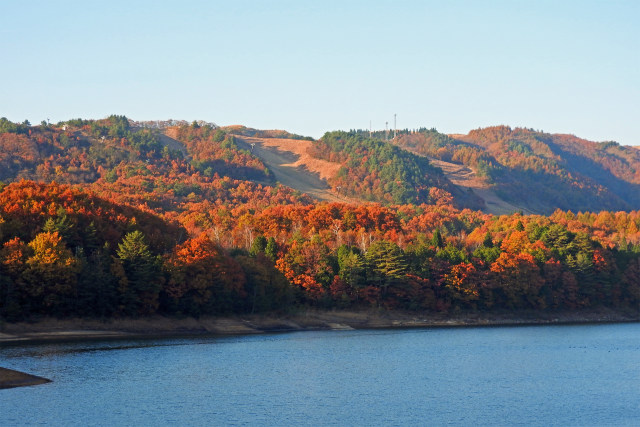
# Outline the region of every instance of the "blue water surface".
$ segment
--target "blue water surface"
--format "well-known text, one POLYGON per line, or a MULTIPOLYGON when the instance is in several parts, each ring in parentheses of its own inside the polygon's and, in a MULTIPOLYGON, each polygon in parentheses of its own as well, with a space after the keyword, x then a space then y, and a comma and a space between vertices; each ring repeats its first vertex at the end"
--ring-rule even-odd
POLYGON ((52 383, 30 387, 0 390, 0 420, 3 425, 109 426, 122 425, 340 425, 417 425, 538 425, 543 426, 640 425, 640 324, 593 325, 303 332, 253 336, 64 343, 0 347, 0 366, 50 378, 52 383))

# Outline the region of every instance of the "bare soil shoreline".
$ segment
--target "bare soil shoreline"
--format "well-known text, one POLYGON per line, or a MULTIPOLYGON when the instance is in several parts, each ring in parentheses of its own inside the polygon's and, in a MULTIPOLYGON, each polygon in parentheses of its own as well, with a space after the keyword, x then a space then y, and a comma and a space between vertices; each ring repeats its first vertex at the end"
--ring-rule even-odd
MULTIPOLYGON (((640 322, 640 311, 616 311, 609 309, 594 310, 571 312, 463 313, 457 315, 379 310, 363 310, 359 311, 335 310, 330 311, 310 310, 284 315, 251 315, 227 317, 169 318, 160 316, 132 319, 125 318, 104 320, 88 319, 60 319, 47 318, 32 322, 0 323, 0 347, 38 343, 113 339, 152 338, 187 336, 219 336, 321 330, 381 329, 402 328, 465 327, 497 326, 556 325, 564 324, 640 322)), ((41 384, 51 382, 47 379, 16 371, 0 368, 0 389, 41 384)))
POLYGON ((47 383, 51 381, 45 378, 40 377, 9 369, 3 368, 0 367, 0 389, 12 388, 19 387, 37 385, 47 383))
POLYGON ((226 317, 172 318, 157 316, 142 318, 116 318, 107 320, 87 319, 61 319, 47 318, 32 322, 0 323, 0 346, 42 342, 101 339, 211 335, 237 335, 314 330, 335 330, 403 328, 451 327, 532 325, 588 323, 640 322, 640 311, 619 311, 604 309, 566 312, 548 312, 530 311, 495 313, 470 313, 450 314, 379 310, 308 310, 286 315, 264 314, 226 317))

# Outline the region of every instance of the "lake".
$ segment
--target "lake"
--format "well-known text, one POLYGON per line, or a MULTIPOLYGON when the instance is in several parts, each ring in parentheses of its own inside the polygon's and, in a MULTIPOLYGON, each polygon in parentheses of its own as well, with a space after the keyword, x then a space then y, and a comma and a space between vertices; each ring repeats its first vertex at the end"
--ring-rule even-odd
POLYGON ((586 325, 301 332, 253 336, 59 343, 5 347, 0 349, 0 366, 50 378, 54 382, 39 386, 0 390, 0 424, 5 425, 264 425, 543 425, 640 425, 640 323, 586 325))

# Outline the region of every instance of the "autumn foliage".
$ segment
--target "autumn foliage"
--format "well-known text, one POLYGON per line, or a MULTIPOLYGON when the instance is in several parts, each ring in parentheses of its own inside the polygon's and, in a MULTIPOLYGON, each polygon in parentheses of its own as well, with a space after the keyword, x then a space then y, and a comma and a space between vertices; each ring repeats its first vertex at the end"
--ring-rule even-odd
MULTIPOLYGON (((0 122, 6 129, 0 135, 3 178, 12 183, 0 185, 0 317, 12 320, 44 315, 109 317, 147 315, 156 313, 191 316, 289 310, 300 305, 327 308, 372 307, 429 311, 571 310, 598 307, 637 310, 640 303, 640 214, 639 210, 588 212, 557 210, 548 216, 512 214, 499 217, 453 206, 456 198, 436 176, 417 176, 430 173, 430 166, 413 158, 402 166, 395 149, 343 133, 326 134, 317 154, 334 160, 363 163, 363 167, 347 169, 332 182, 355 195, 361 190, 380 203, 319 203, 286 187, 264 183, 268 175, 260 161, 238 147, 228 132, 219 132, 209 125, 183 124, 173 130, 172 136, 184 142, 185 152, 169 151, 154 131, 134 128, 120 116, 98 121, 72 120, 65 125, 33 127, 0 122), (249 167, 263 183, 240 179, 249 167), (402 176, 408 179, 396 185, 393 180, 402 176)), ((497 129, 495 135, 473 135, 475 139, 502 140, 514 132, 497 129)), ((455 143, 441 138, 442 148, 455 143)))
POLYGON ((468 166, 507 201, 516 205, 527 207, 530 211, 549 214, 558 208, 576 210, 631 210, 640 208, 640 151, 611 141, 599 143, 585 140, 572 135, 552 134, 525 128, 511 128, 507 126, 496 126, 473 130, 467 135, 457 135, 453 137, 441 134, 434 129, 422 129, 412 132, 403 132, 393 141, 398 146, 419 154, 468 166))

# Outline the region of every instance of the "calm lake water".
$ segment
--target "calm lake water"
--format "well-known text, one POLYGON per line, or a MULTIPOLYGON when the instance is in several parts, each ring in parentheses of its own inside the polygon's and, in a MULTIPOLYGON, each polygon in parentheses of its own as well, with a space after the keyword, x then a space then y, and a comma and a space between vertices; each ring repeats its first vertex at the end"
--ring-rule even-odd
POLYGON ((53 383, 34 387, 0 390, 0 424, 5 425, 275 425, 564 425, 640 425, 640 324, 596 325, 308 332, 256 336, 66 343, 0 348, 0 365, 53 379, 53 383))

